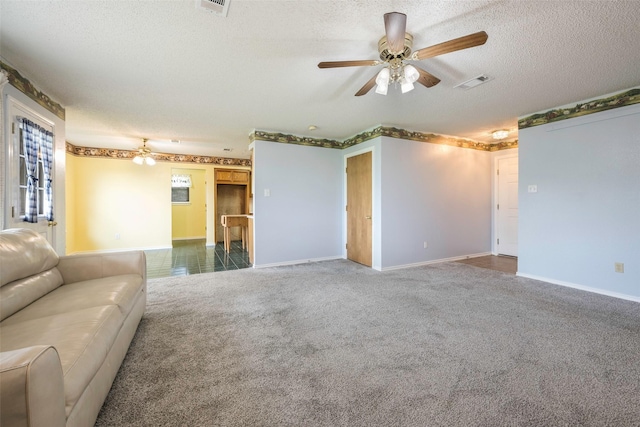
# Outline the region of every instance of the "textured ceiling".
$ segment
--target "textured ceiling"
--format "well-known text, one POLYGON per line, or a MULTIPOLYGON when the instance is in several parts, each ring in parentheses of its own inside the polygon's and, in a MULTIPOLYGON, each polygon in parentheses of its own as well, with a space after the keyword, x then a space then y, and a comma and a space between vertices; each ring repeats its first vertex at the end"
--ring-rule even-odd
POLYGON ((640 85, 640 1, 329 1, 325 0, 257 1, 231 0, 227 18, 196 9, 196 0, 156 1, 22 1, 0 0, 0 57, 67 109, 66 135, 69 142, 82 146, 135 149, 145 137, 153 151, 247 158, 248 135, 254 129, 341 140, 380 124, 489 142, 491 131, 502 128, 514 130, 510 138, 515 138, 518 116, 640 85), (317 62, 334 60, 377 59, 377 42, 384 33, 383 14, 392 11, 407 13, 407 31, 413 35, 416 49, 482 30, 490 35, 485 45, 421 61, 419 65, 441 79, 441 83, 430 89, 420 86, 405 95, 392 87, 386 97, 373 92, 359 98, 353 95, 380 67, 318 69, 317 62), (495 78, 484 85, 465 91, 453 87, 482 73, 495 78), (184 141, 180 145, 169 142, 173 139, 184 141), (307 130, 312 123, 318 130, 307 130))

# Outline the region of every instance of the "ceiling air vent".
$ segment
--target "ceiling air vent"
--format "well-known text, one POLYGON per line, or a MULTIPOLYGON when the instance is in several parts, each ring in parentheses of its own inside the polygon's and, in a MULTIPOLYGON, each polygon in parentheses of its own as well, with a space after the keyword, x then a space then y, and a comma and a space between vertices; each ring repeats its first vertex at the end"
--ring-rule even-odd
POLYGON ((220 16, 227 17, 230 0, 196 0, 196 7, 201 9, 205 11, 214 13, 220 16))
POLYGON ((459 88, 465 90, 467 90, 487 82, 493 79, 493 78, 483 74, 478 76, 474 78, 454 86, 454 88, 459 88))

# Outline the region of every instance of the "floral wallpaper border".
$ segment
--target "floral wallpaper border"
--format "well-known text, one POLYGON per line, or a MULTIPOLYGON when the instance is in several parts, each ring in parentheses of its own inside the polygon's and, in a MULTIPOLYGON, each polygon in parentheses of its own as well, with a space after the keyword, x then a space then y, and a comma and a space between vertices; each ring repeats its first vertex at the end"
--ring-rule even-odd
POLYGON ((505 141, 494 144, 489 144, 461 138, 431 133, 427 133, 412 131, 393 127, 379 126, 374 129, 362 132, 355 136, 342 141, 329 139, 321 139, 281 133, 274 133, 265 131, 255 130, 250 136, 250 141, 261 140, 265 141, 310 146, 339 149, 344 149, 378 137, 383 136, 422 142, 453 146, 457 147, 491 152, 518 147, 518 141, 505 141))
MULTIPOLYGON (((205 156, 177 154, 154 153, 153 158, 157 161, 162 161, 182 163, 191 163, 207 165, 242 166, 251 167, 251 159, 245 159, 205 156)), ((75 156, 120 159, 132 159, 138 154, 138 150, 123 150, 102 148, 84 147, 76 146, 68 142, 66 144, 66 152, 75 156)))
POLYGON ((519 129, 523 129, 559 121, 578 117, 612 109, 618 108, 640 103, 640 87, 636 87, 631 89, 620 92, 601 98, 560 107, 543 112, 538 113, 519 119, 518 124, 519 129))
POLYGON ((5 70, 7 73, 9 83, 21 92, 58 117, 63 120, 65 120, 65 110, 61 105, 54 101, 48 96, 36 88, 29 80, 24 77, 15 69, 0 60, 0 69, 5 70))

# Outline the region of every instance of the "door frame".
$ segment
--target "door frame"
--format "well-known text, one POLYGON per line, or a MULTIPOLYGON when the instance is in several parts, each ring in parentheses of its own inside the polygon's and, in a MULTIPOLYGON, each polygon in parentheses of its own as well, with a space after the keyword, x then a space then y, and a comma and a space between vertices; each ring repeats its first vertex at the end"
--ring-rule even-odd
POLYGON ((511 149, 494 155, 492 167, 492 193, 491 197, 492 205, 492 222, 491 245, 491 251, 492 255, 497 256, 498 254, 497 240, 498 236, 498 209, 497 209, 499 189, 499 180, 497 175, 499 159, 500 160, 511 158, 519 158, 518 149, 511 149))
POLYGON ((38 216, 38 223, 29 223, 21 221, 16 217, 12 216, 12 210, 19 198, 19 193, 16 184, 20 180, 17 159, 18 153, 15 148, 20 144, 16 117, 25 116, 36 123, 49 129, 54 134, 53 185, 55 225, 61 222, 57 208, 62 204, 58 201, 57 191, 60 186, 55 186, 59 174, 57 173, 59 157, 56 153, 57 127, 55 122, 50 118, 32 108, 8 93, 5 97, 6 102, 3 109, 5 113, 3 119, 6 126, 5 133, 5 148, 4 167, 5 171, 4 194, 4 222, 1 228, 29 228, 44 236, 54 249, 58 250, 56 227, 52 227, 45 218, 38 216))
POLYGON ((380 209, 377 209, 378 203, 375 190, 376 178, 376 150, 374 146, 365 148, 343 155, 343 193, 342 216, 342 257, 347 260, 347 251, 346 247, 347 241, 347 215, 346 211, 347 201, 347 175, 346 171, 348 158, 357 156, 371 151, 371 156, 372 166, 371 170, 372 176, 372 185, 371 189, 372 201, 372 218, 371 222, 372 232, 372 269, 381 271, 380 258, 375 256, 380 253, 379 242, 379 237, 376 231, 380 229, 381 222, 378 213, 380 209))

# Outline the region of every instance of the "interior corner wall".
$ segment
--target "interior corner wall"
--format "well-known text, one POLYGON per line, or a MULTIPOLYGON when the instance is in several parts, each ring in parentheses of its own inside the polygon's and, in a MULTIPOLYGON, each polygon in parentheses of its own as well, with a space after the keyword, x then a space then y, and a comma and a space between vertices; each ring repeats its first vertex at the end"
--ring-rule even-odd
POLYGON ((381 205, 382 213, 382 269, 388 269, 423 264, 433 261, 489 253, 491 248, 491 154, 487 152, 387 137, 382 137, 381 205))
POLYGON ((519 275, 640 301, 640 104, 563 121, 519 130, 519 275), (624 273, 615 272, 613 263, 624 263, 624 273), (528 192, 529 185, 537 185, 537 192, 528 192))
POLYGON ((254 201, 254 266, 259 267, 341 257, 341 233, 342 177, 341 173, 342 157, 341 150, 276 143, 257 140, 254 146, 254 172, 255 176, 254 201))

